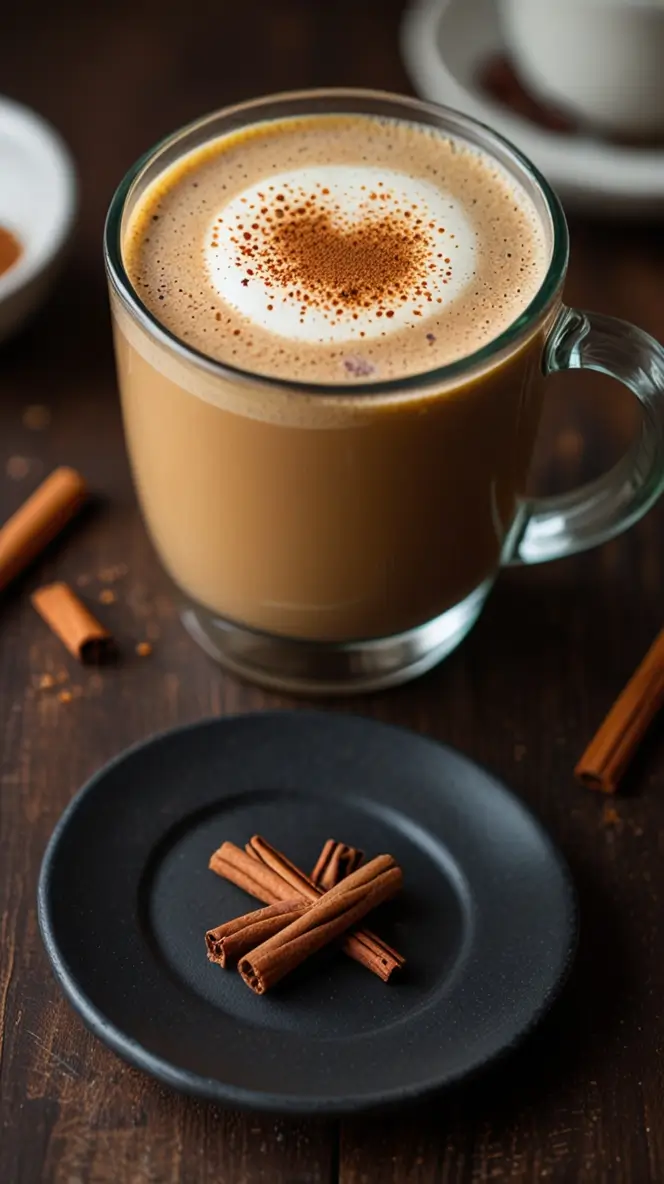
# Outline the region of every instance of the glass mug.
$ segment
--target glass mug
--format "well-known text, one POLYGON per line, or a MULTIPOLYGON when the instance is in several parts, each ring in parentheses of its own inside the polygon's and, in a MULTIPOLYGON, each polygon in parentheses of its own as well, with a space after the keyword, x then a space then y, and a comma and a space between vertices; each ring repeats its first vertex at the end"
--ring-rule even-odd
POLYGON ((466 116, 415 100, 368 91, 328 90, 268 97, 209 115, 169 137, 133 167, 113 197, 105 228, 105 252, 126 438, 143 514, 158 553, 182 595, 182 620, 192 636, 228 670, 265 686, 308 694, 365 691, 401 683, 430 669, 457 646, 476 622, 501 566, 553 560, 603 543, 638 520, 656 500, 664 486, 664 351, 650 336, 625 322, 567 309, 560 298, 568 261, 568 235, 562 208, 547 182, 517 150, 496 134, 466 116), (335 386, 271 379, 213 361, 169 333, 143 304, 124 270, 122 246, 127 220, 149 184, 166 168, 208 141, 263 121, 330 113, 373 115, 428 125, 478 147, 518 181, 530 196, 550 244, 550 264, 531 306, 491 343, 451 365, 399 380, 335 386), (532 500, 524 494, 547 374, 576 367, 597 370, 621 380, 640 401, 642 431, 626 456, 604 477, 563 496, 532 500))

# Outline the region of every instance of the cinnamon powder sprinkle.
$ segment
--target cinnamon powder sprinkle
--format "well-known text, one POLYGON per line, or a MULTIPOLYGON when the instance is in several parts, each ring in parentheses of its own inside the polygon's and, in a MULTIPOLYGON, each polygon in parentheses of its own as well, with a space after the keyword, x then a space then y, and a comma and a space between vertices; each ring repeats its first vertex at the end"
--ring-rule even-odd
POLYGON ((107 605, 114 603, 117 599, 116 593, 112 589, 108 588, 102 590, 99 595, 99 603, 107 605))
POLYGON ((142 641, 136 645, 135 650, 136 654, 140 657, 146 657, 151 655, 152 651, 152 647, 148 641, 142 641))
MULTIPOLYGON (((301 318, 312 308, 329 320, 360 309, 372 310, 374 316, 394 316, 394 303, 403 303, 417 296, 427 299, 426 278, 430 266, 431 232, 423 229, 417 205, 406 211, 397 206, 395 196, 386 189, 369 195, 371 206, 363 211, 363 219, 344 218, 337 206, 333 212, 321 202, 319 194, 295 187, 283 186, 289 192, 278 194, 275 200, 286 205, 262 207, 250 231, 242 230, 240 250, 244 287, 257 275, 268 290, 276 287, 302 300, 301 318)), ((442 227, 433 227, 440 233, 446 233, 442 227)))

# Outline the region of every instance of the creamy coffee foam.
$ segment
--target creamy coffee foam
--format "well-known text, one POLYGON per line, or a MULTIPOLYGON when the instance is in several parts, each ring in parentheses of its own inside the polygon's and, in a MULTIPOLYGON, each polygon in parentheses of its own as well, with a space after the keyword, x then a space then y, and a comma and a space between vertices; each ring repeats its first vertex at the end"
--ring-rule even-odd
POLYGON ((527 195, 494 161, 466 145, 416 125, 364 117, 321 116, 266 124, 225 137, 185 158, 151 185, 134 212, 125 236, 124 253, 129 276, 143 301, 169 330, 210 357, 254 372, 313 382, 356 382, 421 373, 468 355, 500 334, 527 306, 543 280, 550 256, 544 232, 527 195))

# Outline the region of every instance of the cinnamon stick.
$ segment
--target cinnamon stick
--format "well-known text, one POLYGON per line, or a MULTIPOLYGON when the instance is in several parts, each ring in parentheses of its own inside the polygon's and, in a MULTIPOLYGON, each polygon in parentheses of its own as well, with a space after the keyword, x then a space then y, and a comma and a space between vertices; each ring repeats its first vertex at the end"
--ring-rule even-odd
MULTIPOLYGON (((257 835, 249 846, 251 854, 226 841, 210 858, 209 868, 266 904, 292 899, 296 894, 311 902, 321 896, 321 890, 289 861, 257 835), (271 858, 275 867, 283 871, 275 870, 264 862, 264 858, 271 858)), ((342 948, 346 954, 386 982, 390 979, 392 973, 405 965, 405 959, 385 942, 369 931, 362 930, 345 935, 342 948)))
POLYGON ((219 849, 212 854, 209 864, 209 868, 223 878, 233 883, 262 902, 269 904, 292 899, 303 894, 294 892, 283 878, 263 865, 240 848, 229 842, 224 842, 219 849))
POLYGON ((87 487, 82 477, 73 468, 61 467, 53 471, 5 524, 0 530, 0 590, 4 589, 55 537, 79 510, 87 498, 87 487))
POLYGON ((268 869, 276 873, 296 892, 313 901, 321 895, 321 890, 314 885, 311 879, 290 860, 259 835, 254 835, 244 848, 247 854, 268 869))
POLYGON ((33 606, 63 643, 71 654, 85 664, 102 663, 114 654, 114 642, 111 634, 94 616, 66 583, 59 582, 41 588, 32 594, 31 599, 33 606))
POLYGON ((403 880, 401 870, 390 855, 381 855, 362 866, 314 902, 303 915, 241 959, 239 963, 240 974, 249 987, 258 994, 263 994, 312 955, 357 923, 371 910, 393 897, 401 889, 403 880))
POLYGON ((234 919, 218 927, 207 932, 205 936, 209 959, 225 968, 235 963, 243 956, 272 936, 278 933, 312 906, 300 899, 276 903, 234 919))
MULTIPOLYGON (((352 958, 380 977, 384 981, 388 981, 392 973, 405 965, 405 959, 395 950, 370 931, 362 929, 346 935, 343 944, 344 951, 352 958)), ((268 870, 272 870, 285 876, 287 882, 293 889, 303 891, 310 900, 316 899, 313 893, 320 895, 321 890, 290 861, 260 836, 254 836, 246 848, 247 852, 257 860, 263 863, 268 870)))
POLYGON ((364 856, 362 852, 330 838, 325 844, 311 874, 311 879, 315 885, 326 891, 350 874, 361 864, 364 856))
POLYGON ((587 787, 610 794, 616 792, 621 779, 654 717, 664 704, 664 630, 661 631, 638 668, 621 693, 575 768, 575 775, 587 787))

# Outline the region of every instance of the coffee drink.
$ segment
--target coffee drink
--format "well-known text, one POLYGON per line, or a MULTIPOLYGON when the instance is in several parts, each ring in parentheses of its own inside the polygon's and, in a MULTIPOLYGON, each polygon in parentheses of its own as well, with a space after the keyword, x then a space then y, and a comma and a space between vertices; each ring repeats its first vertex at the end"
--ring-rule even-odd
POLYGON ((143 509, 159 553, 178 585, 194 603, 226 620, 282 637, 331 642, 390 637, 431 621, 493 579, 522 495, 540 413, 542 325, 510 352, 494 351, 468 373, 431 373, 476 354, 520 319, 544 281, 550 262, 550 233, 525 190, 496 160, 471 145, 424 125, 369 116, 324 114, 262 122, 229 133, 181 156, 147 185, 125 216, 122 234, 123 261, 134 291, 153 320, 149 329, 113 294, 117 356, 128 443, 143 509))
POLYGON ((367 118, 326 116, 271 123, 231 135, 188 157, 152 187, 130 221, 124 247, 129 274, 143 301, 171 332, 208 356, 253 372, 323 384, 397 378, 442 366, 468 355, 499 335, 527 306, 540 285, 549 258, 543 233, 528 200, 490 158, 430 129, 411 124, 367 118))

